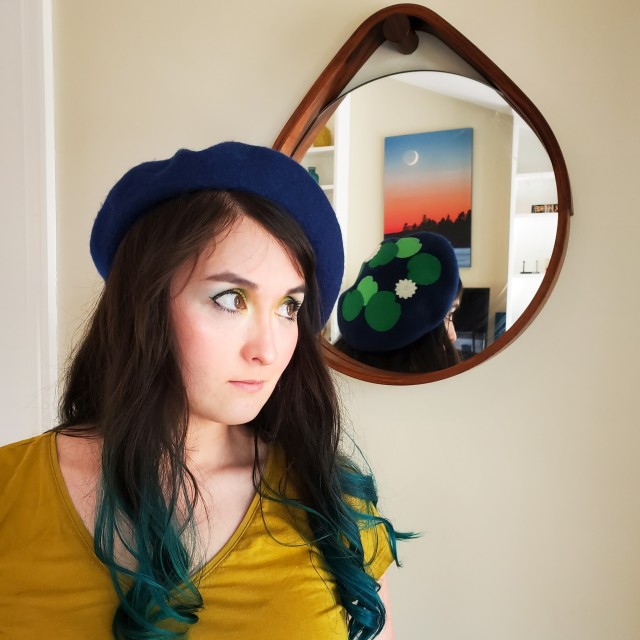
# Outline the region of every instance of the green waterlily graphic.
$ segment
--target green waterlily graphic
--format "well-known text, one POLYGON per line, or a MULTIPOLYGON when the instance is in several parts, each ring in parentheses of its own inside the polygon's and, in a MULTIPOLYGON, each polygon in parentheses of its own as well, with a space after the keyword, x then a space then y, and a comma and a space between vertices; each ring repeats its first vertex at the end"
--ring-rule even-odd
POLYGON ((422 285, 429 285, 435 282, 440 278, 442 267, 440 260, 431 254, 425 253, 421 253, 411 258, 408 262, 407 268, 408 278, 417 284, 422 285))
POLYGON ((343 318, 347 321, 352 321, 359 315, 364 306, 364 301, 362 295, 357 289, 346 293, 343 299, 341 311, 343 318))
POLYGON ((363 304, 366 306, 370 299, 374 294, 378 292, 378 285, 372 276, 367 276, 359 282, 357 286, 357 290, 362 294, 363 298, 363 304))
POLYGON ((412 237, 405 237, 399 239, 396 243, 398 249, 397 258, 407 258, 412 256, 416 254, 420 251, 422 247, 422 243, 418 238, 412 237))
POLYGON ((389 242, 385 242, 380 247, 378 251, 375 255, 369 262, 369 267, 372 268, 385 265, 392 261, 396 256, 398 252, 398 248, 397 243, 389 242))
POLYGON ((371 298, 365 309, 365 317, 366 321, 373 330, 380 332, 388 331, 394 327, 400 318, 402 309, 400 304, 396 301, 396 297, 394 293, 389 291, 380 291, 371 298))

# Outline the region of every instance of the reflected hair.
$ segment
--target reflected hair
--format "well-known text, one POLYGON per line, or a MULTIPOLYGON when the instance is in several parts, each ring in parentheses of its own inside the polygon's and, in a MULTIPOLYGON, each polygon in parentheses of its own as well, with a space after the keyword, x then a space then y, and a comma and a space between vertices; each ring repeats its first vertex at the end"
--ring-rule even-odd
POLYGON ((460 362, 460 356, 450 339, 444 322, 437 327, 405 347, 385 352, 367 352, 354 348, 341 338, 336 342, 335 346, 346 355, 366 365, 391 372, 406 373, 425 373, 439 371, 450 367, 460 362))
MULTIPOLYGON (((461 361, 460 354, 451 340, 444 320, 440 324, 411 343, 403 347, 387 351, 363 351, 352 346, 343 337, 336 341, 335 347, 348 356, 366 365, 387 371, 399 373, 430 373, 446 369, 453 366, 461 361)), ((460 279, 454 300, 460 300, 463 290, 463 284, 460 279)))
MULTIPOLYGON (((348 613, 349 638, 373 639, 384 626, 385 613, 376 581, 369 575, 360 536, 361 528, 383 526, 396 562, 396 540, 411 536, 395 532, 391 524, 371 509, 378 501, 372 474, 361 471, 339 452, 341 426, 335 389, 321 354, 319 341, 320 303, 313 250, 302 230, 287 212, 270 202, 248 193, 206 190, 179 196, 155 206, 135 223, 121 242, 98 304, 69 367, 60 404, 61 423, 55 430, 79 437, 98 435, 102 438, 102 467, 95 519, 94 551, 110 572, 119 603, 111 625, 116 639, 185 638, 204 604, 192 571, 205 560, 197 556, 194 508, 200 498, 197 483, 184 461, 189 414, 187 396, 169 309, 172 278, 183 264, 194 264, 204 249, 243 216, 248 216, 279 241, 303 274, 308 289, 298 316, 299 338, 292 359, 263 409, 251 423, 256 451, 260 440, 281 447, 286 461, 285 480, 294 482, 298 501, 279 494, 267 497, 285 502, 307 514, 313 540, 335 580, 342 605, 348 613), (133 557, 135 568, 128 568, 117 551, 122 547, 133 557)), ((256 455, 255 482, 259 492, 262 478, 256 455)))

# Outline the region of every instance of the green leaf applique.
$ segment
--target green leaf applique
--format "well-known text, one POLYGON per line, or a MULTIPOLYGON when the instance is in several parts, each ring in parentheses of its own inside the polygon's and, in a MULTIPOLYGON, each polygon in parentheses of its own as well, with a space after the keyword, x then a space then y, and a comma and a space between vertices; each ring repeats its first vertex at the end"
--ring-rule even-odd
POLYGON ((365 309, 365 318, 370 327, 376 331, 380 332, 384 332, 388 331, 394 327, 398 321, 401 315, 401 306, 396 300, 395 293, 388 291, 381 291, 372 296, 365 309))
POLYGON ((392 261, 396 256, 399 248, 395 242, 385 242, 380 247, 378 251, 375 255, 369 262, 369 267, 372 268, 385 265, 392 261))
POLYGON ((418 253, 422 247, 422 243, 418 238, 412 237, 406 237, 398 239, 396 243, 398 249, 397 258, 408 258, 418 253))
POLYGON ((442 268, 439 260, 434 255, 426 253, 422 253, 412 257, 408 262, 407 268, 408 270, 408 278, 420 285, 430 285, 437 281, 440 277, 442 268))
POLYGON ((372 276, 367 276, 359 282, 357 286, 357 290, 362 294, 363 300, 363 305, 367 305, 370 299, 374 294, 378 292, 378 285, 372 276))
POLYGON ((346 293, 343 299, 341 311, 344 320, 351 321, 355 319, 360 313, 364 306, 364 302, 362 294, 357 289, 346 293))

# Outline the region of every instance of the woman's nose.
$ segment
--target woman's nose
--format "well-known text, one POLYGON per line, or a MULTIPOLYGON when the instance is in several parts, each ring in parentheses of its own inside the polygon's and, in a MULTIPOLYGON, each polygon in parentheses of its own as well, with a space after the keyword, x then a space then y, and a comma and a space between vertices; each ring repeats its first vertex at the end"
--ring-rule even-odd
POLYGON ((453 321, 449 321, 447 325, 447 330, 448 336, 451 342, 455 342, 457 338, 457 334, 453 321))
POLYGON ((249 361, 258 362, 263 365, 271 364, 277 359, 277 349, 274 331, 271 321, 267 320, 257 321, 254 323, 246 337, 245 343, 243 347, 243 357, 249 361))

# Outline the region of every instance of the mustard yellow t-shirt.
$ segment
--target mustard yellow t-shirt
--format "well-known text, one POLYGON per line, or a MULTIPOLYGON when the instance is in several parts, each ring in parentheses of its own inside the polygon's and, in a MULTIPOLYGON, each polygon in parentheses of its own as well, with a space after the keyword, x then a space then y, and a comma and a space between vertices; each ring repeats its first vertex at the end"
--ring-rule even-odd
MULTIPOLYGON (((12 640, 54 638, 58 640, 104 640, 112 638, 111 622, 118 603, 108 571, 94 554, 92 539, 71 501, 59 469, 54 434, 46 434, 0 448, 0 637, 12 640)), ((347 636, 345 613, 339 602, 334 580, 292 525, 290 513, 280 504, 256 495, 238 528, 227 543, 202 569, 199 584, 204 606, 189 634, 190 640, 255 640, 345 640, 347 636)), ((367 558, 374 557, 367 570, 378 580, 393 559, 383 527, 362 531, 367 558)), ((283 469, 281 457, 271 454, 264 480, 276 488, 283 469)))

